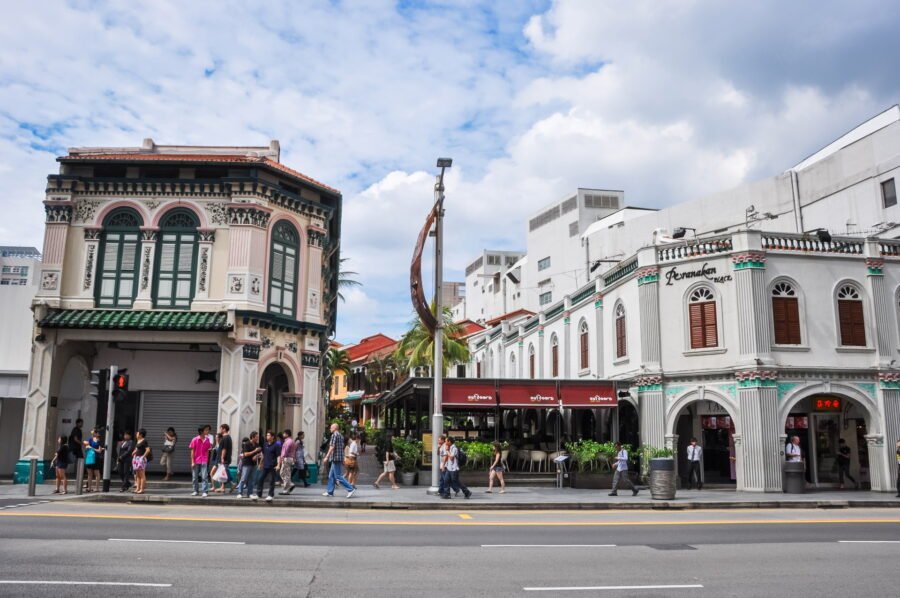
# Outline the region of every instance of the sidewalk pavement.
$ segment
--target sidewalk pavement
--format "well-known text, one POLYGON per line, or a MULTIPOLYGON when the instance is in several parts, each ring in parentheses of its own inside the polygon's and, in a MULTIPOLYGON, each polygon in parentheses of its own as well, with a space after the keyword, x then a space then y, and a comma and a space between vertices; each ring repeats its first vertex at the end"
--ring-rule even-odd
POLYGON ((450 500, 428 495, 425 487, 402 487, 395 491, 384 485, 378 490, 370 485, 360 485, 352 498, 348 499, 342 490, 336 491, 334 497, 321 496, 325 486, 316 484, 306 488, 297 487, 289 496, 277 495, 271 504, 263 500, 239 499, 232 495, 212 495, 207 498, 191 497, 189 489, 154 489, 152 483, 148 483, 147 494, 139 496, 117 493, 81 495, 80 500, 115 503, 220 506, 246 506, 273 505, 281 507, 434 510, 596 510, 651 509, 685 510, 696 509, 800 508, 865 508, 900 507, 900 500, 891 493, 860 491, 817 491, 800 494, 738 492, 725 490, 678 491, 674 500, 654 500, 645 488, 634 498, 629 489, 612 498, 606 490, 585 490, 566 488, 508 487, 506 493, 486 493, 483 488, 473 488, 471 500, 460 495, 450 500))

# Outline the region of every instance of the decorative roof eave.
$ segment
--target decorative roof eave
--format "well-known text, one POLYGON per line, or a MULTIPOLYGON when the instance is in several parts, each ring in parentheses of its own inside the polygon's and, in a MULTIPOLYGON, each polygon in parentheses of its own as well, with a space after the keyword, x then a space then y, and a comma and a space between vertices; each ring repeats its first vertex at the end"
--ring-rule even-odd
POLYGON ((190 331, 209 332, 230 331, 233 327, 228 321, 227 312, 202 312, 154 310, 148 311, 98 309, 86 310, 62 309, 50 311, 39 323, 39 327, 51 329, 78 329, 156 331, 190 331))
POLYGON ((278 162, 262 158, 249 158, 245 156, 200 156, 185 154, 164 155, 160 154, 136 155, 122 155, 86 154, 75 156, 70 155, 57 157, 58 163, 85 163, 96 162, 101 163, 120 162, 144 165, 164 163, 219 166, 223 165, 248 166, 254 168, 261 168, 278 175, 287 177, 297 182, 333 197, 342 197, 341 192, 278 162))
POLYGON ((250 310, 235 310, 235 316, 236 320, 240 320, 244 325, 249 325, 258 326, 262 328, 292 333, 307 332, 313 332, 319 334, 326 332, 326 326, 319 324, 308 322, 295 320, 278 315, 269 313, 250 310))

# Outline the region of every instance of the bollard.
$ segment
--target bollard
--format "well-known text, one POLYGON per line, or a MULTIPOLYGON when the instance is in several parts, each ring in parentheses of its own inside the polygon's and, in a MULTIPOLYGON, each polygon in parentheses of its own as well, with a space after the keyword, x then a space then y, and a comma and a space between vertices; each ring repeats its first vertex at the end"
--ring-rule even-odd
POLYGON ((80 496, 83 492, 84 466, 84 458, 78 458, 76 462, 76 494, 80 496))
POLYGON ((38 461, 36 457, 32 457, 30 460, 29 470, 28 487, 27 495, 30 497, 36 496, 37 461, 38 461))

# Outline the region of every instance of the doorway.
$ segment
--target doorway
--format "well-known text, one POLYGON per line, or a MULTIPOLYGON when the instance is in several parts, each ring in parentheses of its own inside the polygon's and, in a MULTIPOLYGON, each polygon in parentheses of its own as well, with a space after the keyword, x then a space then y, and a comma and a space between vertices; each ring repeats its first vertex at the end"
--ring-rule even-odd
POLYGON ((264 434, 266 430, 278 431, 284 428, 284 395, 290 392, 288 376, 283 366, 277 363, 272 363, 263 371, 261 387, 264 391, 264 399, 260 407, 259 425, 261 429, 259 433, 264 434))

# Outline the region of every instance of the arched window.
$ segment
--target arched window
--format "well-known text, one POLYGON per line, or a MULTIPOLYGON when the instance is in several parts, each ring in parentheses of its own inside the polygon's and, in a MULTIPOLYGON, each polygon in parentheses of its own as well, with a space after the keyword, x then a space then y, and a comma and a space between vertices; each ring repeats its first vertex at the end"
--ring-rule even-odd
POLYGON ((866 346, 866 339, 864 309, 861 294, 855 286, 847 284, 840 287, 837 294, 840 340, 841 346, 866 346))
POLYGON ((616 358, 624 358, 627 354, 626 320, 625 308, 621 302, 616 305, 614 317, 615 321, 616 354, 616 358))
POLYGON ((272 233, 269 284, 269 312, 285 315, 291 317, 295 316, 297 278, 299 246, 299 236, 296 229, 286 221, 279 221, 274 227, 272 233))
POLYGON ((772 289, 772 309, 775 345, 801 345, 801 333, 799 313, 799 304, 797 293, 792 284, 785 282, 777 282, 772 289))
POLYGON ((533 344, 529 346, 529 353, 528 357, 529 361, 529 378, 534 379, 536 378, 535 361, 535 353, 533 344))
POLYGON ((580 358, 579 363, 580 370, 585 370, 589 369, 589 333, 586 321, 582 321, 579 328, 579 340, 580 358))
POLYGON ((713 348, 718 346, 716 302, 713 292, 708 287, 699 287, 691 293, 689 300, 690 342, 691 349, 713 348))
POLYGON ((476 365, 476 378, 482 378, 482 362, 477 360, 476 365))
POLYGON ((556 334, 552 334, 550 343, 551 347, 551 377, 555 378, 559 376, 559 354, 558 339, 556 334))
POLYGON ((510 369, 508 377, 513 378, 518 378, 518 373, 516 367, 516 358, 514 353, 510 353, 510 369))
POLYGON ((140 226, 144 223, 137 212, 123 207, 112 212, 104 219, 100 253, 101 258, 98 264, 99 280, 96 291, 97 307, 120 308, 131 308, 137 292, 139 267, 138 263, 140 236, 140 226))
POLYGON ((184 209, 177 209, 166 213, 160 222, 156 259, 155 296, 154 305, 159 308, 175 308, 188 309, 193 298, 196 273, 197 251, 197 229, 199 223, 194 213, 184 209))

